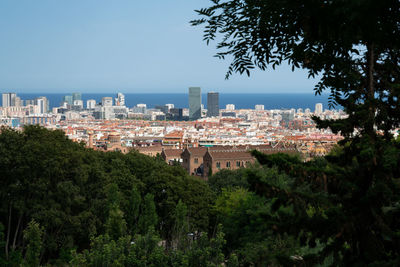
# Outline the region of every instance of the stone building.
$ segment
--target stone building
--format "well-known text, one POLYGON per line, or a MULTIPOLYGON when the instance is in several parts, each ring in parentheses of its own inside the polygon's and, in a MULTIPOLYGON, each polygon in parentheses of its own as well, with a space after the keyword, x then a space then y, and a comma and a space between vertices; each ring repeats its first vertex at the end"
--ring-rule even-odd
POLYGON ((207 150, 207 148, 203 147, 192 147, 190 148, 185 148, 181 155, 182 161, 182 166, 187 170, 189 174, 196 175, 201 175, 203 174, 202 169, 201 167, 203 162, 203 158, 207 150))
POLYGON ((138 151, 140 153, 150 156, 154 157, 158 155, 156 154, 160 154, 161 155, 163 149, 162 145, 151 145, 147 146, 141 146, 133 147, 133 149, 138 151))
POLYGON ((129 152, 129 148, 125 146, 122 146, 120 134, 116 132, 113 132, 109 134, 107 139, 108 139, 106 150, 107 151, 119 151, 125 154, 129 152))
POLYGON ((117 151, 121 152, 125 154, 129 152, 131 148, 124 146, 121 142, 121 137, 119 133, 117 132, 112 132, 107 135, 104 139, 98 140, 95 141, 93 137, 94 133, 94 132, 90 130, 87 134, 88 134, 89 138, 87 146, 96 150, 107 152, 113 151, 117 151))
POLYGON ((251 154, 251 150, 257 150, 265 154, 283 153, 294 154, 298 153, 298 152, 295 146, 288 146, 286 147, 282 146, 260 145, 246 145, 242 146, 234 146, 216 147, 208 148, 203 158, 203 164, 202 168, 203 170, 202 176, 206 178, 210 175, 210 172, 215 173, 222 169, 229 169, 234 170, 239 168, 246 167, 250 164, 256 162, 255 158, 251 154))
POLYGON ((205 154, 203 160, 203 170, 204 168, 203 176, 208 177, 211 172, 215 173, 222 169, 229 169, 234 170, 239 168, 248 166, 251 163, 255 163, 255 158, 251 155, 249 151, 241 149, 237 149, 233 148, 234 149, 224 149, 220 150, 212 149, 208 149, 205 154))
POLYGON ((162 149, 161 156, 167 163, 171 165, 175 163, 175 162, 182 163, 182 160, 181 155, 183 151, 182 149, 162 149))

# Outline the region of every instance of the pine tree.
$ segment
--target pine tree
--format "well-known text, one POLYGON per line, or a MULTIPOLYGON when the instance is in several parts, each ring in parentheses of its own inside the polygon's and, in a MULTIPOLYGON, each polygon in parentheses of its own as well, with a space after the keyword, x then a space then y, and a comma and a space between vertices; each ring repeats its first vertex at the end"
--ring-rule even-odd
POLYGON ((127 227, 123 212, 119 209, 119 198, 120 198, 118 190, 118 186, 116 184, 112 184, 108 186, 107 196, 109 203, 109 211, 108 218, 105 225, 106 233, 110 236, 112 240, 117 240, 121 237, 125 235, 127 227))
POLYGON ((180 199, 176 207, 174 217, 175 220, 173 232, 173 246, 174 248, 179 250, 183 250, 187 249, 188 245, 188 239, 189 227, 187 213, 187 207, 180 199))
POLYGON ((138 220, 140 211, 140 206, 142 201, 141 198, 140 193, 134 186, 131 191, 131 194, 129 200, 129 205, 128 209, 126 213, 126 219, 129 232, 132 234, 136 233, 137 229, 138 220))
POLYGON ((40 257, 42 249, 43 243, 42 237, 44 233, 43 229, 40 226, 35 220, 31 220, 31 221, 28 225, 28 226, 24 231, 24 239, 27 244, 25 256, 25 266, 35 267, 39 266, 40 261, 40 257))
POLYGON ((141 210, 141 213, 139 219, 138 225, 139 229, 139 233, 144 234, 146 234, 150 227, 156 227, 158 218, 157 215, 154 200, 154 196, 149 193, 145 195, 141 210))

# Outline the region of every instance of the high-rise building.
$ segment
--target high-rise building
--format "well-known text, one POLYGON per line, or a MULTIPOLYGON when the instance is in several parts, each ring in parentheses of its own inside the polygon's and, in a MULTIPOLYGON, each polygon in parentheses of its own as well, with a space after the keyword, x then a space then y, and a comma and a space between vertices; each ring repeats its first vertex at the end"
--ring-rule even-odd
POLYGON ((259 105, 255 105, 255 110, 259 111, 264 110, 264 105, 258 104, 259 105))
POLYGON ((190 87, 189 90, 189 120, 196 120, 200 118, 201 118, 201 88, 199 87, 190 87))
POLYGON ((24 106, 24 102, 20 97, 16 97, 15 100, 15 106, 20 107, 24 106))
POLYGON ((135 113, 142 113, 142 114, 146 113, 147 107, 147 105, 142 103, 138 104, 136 106, 132 108, 132 112, 135 113))
POLYGON ((94 109, 96 105, 96 100, 92 99, 88 99, 90 100, 87 100, 86 105, 87 103, 87 109, 94 109))
POLYGON ((72 104, 73 102, 73 101, 78 100, 82 100, 82 96, 81 93, 77 92, 73 93, 72 94, 72 104))
POLYGON ((235 105, 233 104, 227 104, 226 106, 226 110, 235 110, 235 105))
POLYGON ((74 100, 73 105, 78 108, 83 109, 83 101, 81 100, 74 100))
POLYGON ((2 96, 2 106, 5 107, 15 106, 15 102, 17 95, 16 97, 16 93, 3 93, 2 96))
POLYGON ((63 96, 63 102, 66 102, 67 104, 72 106, 73 104, 73 96, 71 95, 65 95, 67 96, 63 96))
POLYGON ((169 110, 167 106, 165 105, 156 105, 154 108, 158 110, 159 110, 165 114, 168 113, 168 109, 169 110))
POLYGON ((113 104, 113 98, 111 97, 103 97, 102 100, 102 106, 112 106, 113 104))
POLYGON ((35 99, 35 106, 36 104, 39 108, 39 112, 40 114, 47 113, 49 110, 49 103, 48 99, 44 96, 41 96, 35 99))
POLYGON ((316 115, 324 113, 323 112, 323 107, 322 103, 317 103, 315 106, 315 112, 314 112, 316 115))
POLYGON ((121 93, 118 93, 116 98, 115 99, 115 105, 118 106, 125 106, 125 95, 121 93))
POLYGON ((26 106, 31 105, 35 105, 35 100, 31 99, 27 100, 25 100, 25 104, 26 106))
POLYGON ((210 117, 215 117, 219 116, 219 93, 217 92, 209 92, 207 95, 207 116, 210 117))
POLYGON ((170 114, 170 119, 180 121, 184 120, 183 119, 183 109, 181 108, 171 108, 170 111, 169 116, 170 114))
POLYGON ((3 93, 2 96, 2 107, 6 107, 10 106, 10 103, 8 93, 3 93))

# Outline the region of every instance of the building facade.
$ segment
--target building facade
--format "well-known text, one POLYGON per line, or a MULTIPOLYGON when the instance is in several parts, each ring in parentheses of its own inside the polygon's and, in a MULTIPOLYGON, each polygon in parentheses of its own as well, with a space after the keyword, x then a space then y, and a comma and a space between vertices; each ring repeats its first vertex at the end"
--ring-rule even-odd
POLYGON ((63 96, 63 102, 65 102, 69 105, 73 105, 73 99, 72 95, 65 95, 67 96, 63 96))
POLYGON ((3 93, 2 96, 2 107, 6 107, 15 106, 16 104, 15 102, 17 97, 16 94, 17 93, 3 93))
POLYGON ((211 173, 215 173, 223 169, 228 169, 233 170, 247 166, 251 163, 255 163, 255 158, 251 155, 249 151, 236 149, 219 150, 213 149, 215 150, 209 150, 205 153, 203 161, 204 167, 204 172, 203 176, 208 177, 211 173))
POLYGON ((183 151, 181 155, 182 161, 182 165, 186 170, 189 174, 196 175, 202 175, 203 171, 201 166, 203 165, 203 158, 207 150, 207 148, 203 147, 194 147, 192 148, 187 148, 183 151))
POLYGON ((182 160, 181 157, 182 149, 162 149, 161 157, 165 160, 165 162, 169 164, 169 165, 180 164, 181 164, 182 160))
POLYGON ((264 105, 258 104, 256 105, 255 106, 255 110, 260 111, 264 110, 264 105))
POLYGON ((315 115, 318 115, 323 113, 323 104, 321 103, 317 103, 315 106, 315 115))
POLYGON ((87 110, 88 109, 94 109, 96 106, 96 100, 92 99, 90 99, 86 101, 87 110))
POLYGON ((102 100, 102 106, 106 107, 113 106, 113 98, 111 97, 103 97, 102 100))
POLYGON ((77 92, 73 93, 72 94, 72 102, 76 100, 82 100, 82 96, 81 93, 77 92))
POLYGON ((235 109, 235 105, 233 104, 227 104, 226 106, 226 110, 230 111, 234 111, 235 109))
POLYGON ((190 87, 189 90, 189 120, 196 120, 200 118, 201 118, 201 88, 199 87, 190 87))
POLYGON ((115 99, 115 105, 118 106, 125 106, 125 95, 121 93, 118 93, 116 98, 115 99))
POLYGON ((39 113, 42 114, 46 113, 50 110, 49 109, 50 104, 48 98, 44 96, 41 96, 35 99, 35 105, 39 106, 39 113))
POLYGON ((219 116, 219 93, 217 92, 209 92, 207 95, 207 116, 210 117, 215 117, 219 116))

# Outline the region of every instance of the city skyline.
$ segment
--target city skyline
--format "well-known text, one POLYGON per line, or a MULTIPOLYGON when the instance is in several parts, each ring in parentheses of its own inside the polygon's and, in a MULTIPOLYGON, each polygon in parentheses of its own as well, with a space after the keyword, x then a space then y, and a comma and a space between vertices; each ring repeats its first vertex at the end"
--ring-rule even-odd
POLYGON ((0 3, 0 34, 5 42, 0 43, 0 57, 2 61, 0 68, 0 89, 6 91, 15 91, 19 93, 43 93, 56 92, 70 93, 78 91, 105 93, 117 88, 124 93, 162 93, 167 92, 184 93, 190 85, 195 84, 205 89, 218 88, 219 93, 237 93, 245 91, 250 93, 297 92, 311 93, 317 80, 307 80, 307 74, 303 71, 292 72, 285 64, 275 71, 269 70, 265 72, 255 70, 250 77, 235 74, 228 80, 224 79, 228 66, 228 62, 214 58, 215 47, 206 45, 203 41, 201 29, 192 27, 189 22, 197 16, 194 10, 204 6, 208 1, 186 1, 180 0, 169 3, 162 1, 143 2, 135 3, 124 0, 112 1, 28 1, 24 0, 18 1, 5 0, 0 3))
MULTIPOLYGON (((314 108, 315 103, 324 103, 324 107, 329 107, 328 102, 328 95, 314 96, 314 94, 306 94, 302 93, 292 94, 281 94, 277 93, 265 94, 248 94, 222 93, 222 97, 219 102, 220 108, 224 108, 226 104, 235 104, 239 109, 258 108, 261 106, 267 109, 314 108)), ((73 105, 77 100, 81 104, 88 100, 93 100, 97 103, 101 103, 103 97, 117 96, 114 100, 118 102, 118 91, 107 93, 94 93, 94 94, 78 92, 68 93, 29 93, 9 92, 3 91, 2 94, 17 94, 16 102, 27 103, 31 100, 43 96, 47 96, 51 104, 51 108, 60 106, 63 102, 67 102, 69 105, 73 105)), ((145 93, 131 93, 123 94, 123 101, 128 106, 133 106, 142 103, 146 103, 150 107, 155 107, 166 104, 171 103, 184 108, 188 108, 188 92, 183 93, 165 93, 161 94, 145 93)), ((201 92, 201 105, 208 109, 209 102, 208 99, 209 93, 216 92, 221 95, 218 91, 201 92)), ((1 101, 1 106, 4 101, 1 101)))

